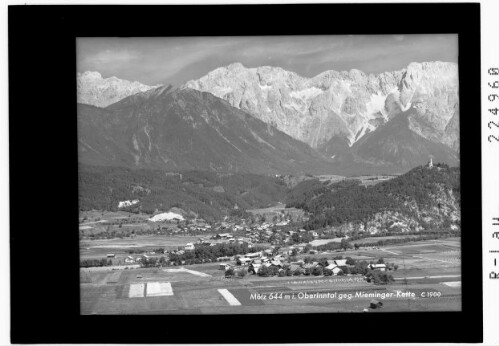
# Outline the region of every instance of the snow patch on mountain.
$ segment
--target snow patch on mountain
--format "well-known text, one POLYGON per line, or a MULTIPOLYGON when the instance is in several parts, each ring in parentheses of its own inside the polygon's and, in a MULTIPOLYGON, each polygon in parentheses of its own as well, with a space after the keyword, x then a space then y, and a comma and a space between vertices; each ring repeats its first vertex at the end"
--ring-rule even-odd
POLYGON ((326 142, 339 133, 346 135, 351 145, 398 114, 413 107, 418 111, 414 119, 410 119, 414 130, 425 138, 454 148, 458 146, 459 135, 456 126, 448 126, 459 108, 457 63, 438 62, 412 63, 404 70, 376 74, 366 74, 356 69, 340 72, 332 70, 323 72, 312 78, 306 78, 278 67, 266 66, 255 68, 247 68, 238 63, 216 69, 199 79, 187 82, 182 88, 190 88, 211 93, 227 101, 233 106, 244 110, 263 121, 272 124, 285 133, 314 147, 326 142))
POLYGON ((304 100, 310 99, 315 97, 324 92, 320 89, 316 87, 311 87, 309 88, 308 88, 296 91, 291 91, 290 94, 291 97, 298 98, 304 100))
POLYGON ((217 94, 221 95, 225 95, 232 92, 233 91, 232 88, 228 87, 222 87, 220 86, 216 88, 216 90, 217 94))
POLYGON ((375 114, 378 112, 382 115, 384 120, 388 120, 386 111, 385 106, 387 95, 383 95, 379 90, 376 94, 372 94, 369 101, 365 104, 367 109, 366 114, 370 115, 375 114))
POLYGON ((401 105, 401 108, 403 112, 407 111, 409 108, 410 110, 410 108, 412 104, 411 102, 408 102, 405 106, 401 105))

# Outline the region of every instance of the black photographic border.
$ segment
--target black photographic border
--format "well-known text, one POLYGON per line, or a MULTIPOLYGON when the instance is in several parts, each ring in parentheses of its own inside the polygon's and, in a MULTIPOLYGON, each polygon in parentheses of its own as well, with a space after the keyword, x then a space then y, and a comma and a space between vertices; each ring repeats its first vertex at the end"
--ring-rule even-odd
POLYGON ((425 4, 294 4, 262 5, 176 5, 156 6, 104 5, 8 6, 9 88, 11 317, 11 343, 259 343, 376 342, 481 342, 483 338, 482 293, 482 249, 480 105, 480 3, 425 4), (462 222, 462 312, 426 312, 365 314, 357 313, 319 314, 161 316, 81 316, 79 295, 78 204, 77 130, 76 117, 76 37, 232 36, 238 35, 431 34, 434 33, 458 34, 459 50, 462 222))

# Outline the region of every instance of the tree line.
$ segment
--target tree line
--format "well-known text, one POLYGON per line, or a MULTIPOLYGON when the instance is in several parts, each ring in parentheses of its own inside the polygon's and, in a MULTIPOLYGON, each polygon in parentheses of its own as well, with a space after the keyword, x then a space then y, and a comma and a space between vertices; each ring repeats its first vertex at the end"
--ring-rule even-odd
POLYGON ((99 267, 110 266, 113 264, 111 259, 101 258, 103 259, 88 259, 80 260, 80 267, 85 267, 83 268, 92 267, 99 267))
POLYGON ((140 169, 134 170, 118 167, 101 167, 85 165, 79 165, 79 210, 102 210, 117 211, 119 201, 138 199, 139 203, 121 210, 133 212, 153 213, 157 210, 168 210, 173 207, 181 208, 187 211, 193 211, 201 217, 209 221, 216 220, 231 213, 235 216, 240 216, 246 209, 261 208, 283 199, 288 189, 282 178, 252 174, 221 174, 214 172, 190 171, 174 174, 166 174, 162 171, 140 169), (236 203, 239 208, 234 210, 236 203))
POLYGON ((457 203, 460 205, 460 171, 458 167, 451 168, 444 164, 436 164, 432 170, 421 166, 393 179, 369 186, 362 185, 360 180, 346 180, 331 184, 327 182, 322 183, 318 180, 310 180, 299 183, 286 197, 286 207, 294 207, 303 209, 311 215, 311 219, 305 225, 304 229, 318 229, 327 227, 338 226, 348 223, 360 224, 369 221, 374 214, 385 211, 401 212, 413 217, 415 216, 410 207, 405 206, 404 202, 415 202, 420 209, 438 207, 438 203, 433 196, 443 187, 445 192, 452 191, 457 203))

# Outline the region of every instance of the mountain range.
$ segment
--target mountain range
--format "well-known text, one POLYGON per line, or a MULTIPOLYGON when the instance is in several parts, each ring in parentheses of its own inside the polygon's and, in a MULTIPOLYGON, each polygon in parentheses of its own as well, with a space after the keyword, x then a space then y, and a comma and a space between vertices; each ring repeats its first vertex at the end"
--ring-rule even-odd
POLYGON ((115 77, 105 78, 98 72, 87 71, 83 73, 77 73, 77 102, 79 103, 88 104, 100 107, 105 107, 119 101, 124 98, 140 92, 143 92, 160 86, 161 85, 151 86, 145 85, 136 81, 132 82, 115 77))
POLYGON ((226 100, 236 108, 244 109, 265 122, 274 124, 279 129, 297 139, 305 142, 315 148, 324 148, 333 136, 345 137, 350 147, 367 134, 375 130, 401 112, 412 108, 416 111, 409 117, 409 128, 423 137, 432 141, 439 142, 455 150, 459 150, 458 119, 459 100, 458 93, 458 69, 456 63, 434 62, 412 63, 405 69, 399 71, 368 75, 356 69, 346 72, 326 71, 312 78, 306 78, 278 67, 267 66, 255 68, 247 68, 238 63, 216 69, 200 79, 187 82, 183 87, 206 91, 226 100))
POLYGON ((167 87, 162 87, 136 94, 105 108, 78 104, 78 127, 79 159, 80 163, 102 166, 117 166, 161 169, 169 171, 206 170, 225 172, 248 172, 265 174, 286 172, 292 174, 327 173, 331 168, 327 158, 306 144, 293 138, 245 112, 233 107, 227 102, 210 94, 191 89, 174 89, 167 87))
POLYGON ((238 63, 216 69, 200 79, 188 82, 177 89, 170 86, 148 86, 136 82, 122 81, 115 77, 104 79, 96 72, 87 72, 78 75, 78 134, 80 163, 95 165, 161 169, 170 171, 199 170, 261 173, 308 174, 356 174, 386 172, 403 172, 432 159, 454 165, 459 164, 459 105, 457 65, 453 63, 431 62, 427 63, 412 63, 404 70, 373 75, 367 75, 357 69, 346 72, 326 71, 313 78, 306 78, 277 67, 247 68, 238 63))

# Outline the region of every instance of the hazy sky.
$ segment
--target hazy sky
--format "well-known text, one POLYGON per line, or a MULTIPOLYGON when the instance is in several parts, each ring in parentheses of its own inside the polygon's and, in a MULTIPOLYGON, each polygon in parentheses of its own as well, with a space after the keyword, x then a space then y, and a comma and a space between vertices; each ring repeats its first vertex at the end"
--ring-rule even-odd
POLYGON ((215 68, 228 65, 234 62, 241 62, 245 67, 269 66, 278 66, 306 77, 312 77, 326 70, 344 71, 354 68, 370 73, 399 70, 405 67, 411 62, 435 61, 436 60, 457 62, 458 54, 457 35, 365 35, 361 36, 290 36, 248 37, 187 37, 165 38, 79 38, 77 42, 77 72, 92 71, 99 71, 105 78, 113 76, 150 85, 171 83, 177 86, 189 80, 199 78, 215 68))

